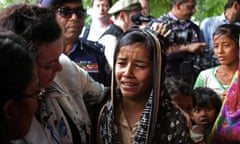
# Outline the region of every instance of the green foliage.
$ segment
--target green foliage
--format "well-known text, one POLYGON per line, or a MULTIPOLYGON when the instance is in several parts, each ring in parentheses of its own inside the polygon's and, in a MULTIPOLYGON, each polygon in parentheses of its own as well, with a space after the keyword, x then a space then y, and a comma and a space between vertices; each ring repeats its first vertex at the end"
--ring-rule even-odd
POLYGON ((166 13, 170 10, 171 6, 171 0, 163 0, 165 1, 161 0, 149 0, 150 11, 150 15, 155 16, 153 17, 158 17, 166 13))
MULTIPOLYGON (((220 15, 224 10, 224 6, 227 0, 219 0, 215 1, 211 0, 197 0, 196 11, 196 12, 193 17, 194 19, 194 21, 196 21, 200 23, 204 18, 212 16, 220 15)), ((158 17, 169 11, 171 7, 171 1, 173 0, 167 0, 163 1, 157 0, 149 0, 150 7, 151 13, 152 16, 157 17, 158 17)))
POLYGON ((215 1, 211 0, 199 0, 197 4, 196 9, 197 10, 194 16, 195 20, 201 22, 204 18, 214 16, 219 15, 224 12, 224 7, 227 1, 228 0, 219 0, 215 1))
POLYGON ((0 2, 0 6, 3 7, 5 7, 12 3, 20 2, 22 0, 1 0, 0 2))
POLYGON ((85 8, 89 8, 91 4, 91 0, 83 0, 83 4, 85 8))

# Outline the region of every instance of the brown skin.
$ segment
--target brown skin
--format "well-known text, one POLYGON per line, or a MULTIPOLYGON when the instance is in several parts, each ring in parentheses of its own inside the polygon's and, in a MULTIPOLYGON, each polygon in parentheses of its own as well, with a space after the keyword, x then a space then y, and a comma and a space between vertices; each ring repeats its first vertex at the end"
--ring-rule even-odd
MULTIPOLYGON (((175 17, 176 16, 178 19, 185 20, 190 20, 192 16, 196 11, 195 7, 196 5, 196 0, 188 0, 188 2, 184 3, 177 3, 173 6, 171 11, 175 17)), ((202 52, 204 47, 208 45, 205 43, 199 42, 195 42, 197 43, 193 43, 185 45, 178 44, 176 45, 171 45, 167 48, 167 52, 186 51, 184 52, 195 53, 200 53, 202 52)))
POLYGON ((210 102, 207 106, 203 107, 199 108, 201 107, 194 107, 192 111, 192 119, 200 128, 204 129, 213 124, 217 116, 217 114, 216 110, 210 102))
POLYGON ((226 17, 229 21, 229 23, 233 23, 238 22, 240 21, 240 4, 236 1, 235 1, 232 6, 231 8, 226 9, 225 14, 226 17))
POLYGON ((38 55, 39 55, 36 61, 38 71, 39 79, 41 87, 45 88, 49 87, 51 83, 56 75, 56 73, 62 70, 62 66, 59 61, 59 58, 62 53, 63 48, 63 44, 62 37, 50 43, 44 43, 40 45, 39 46, 38 50, 38 55))
POLYGON ((123 96, 122 104, 123 110, 126 116, 130 126, 132 128, 135 123, 139 120, 142 112, 144 108, 144 106, 152 88, 152 83, 153 79, 152 75, 153 71, 153 67, 150 56, 148 51, 142 43, 135 43, 137 44, 128 45, 121 48, 119 53, 117 57, 115 73, 116 80, 119 87, 123 96))
POLYGON ((37 74, 37 69, 34 69, 33 73, 32 80, 27 87, 25 91, 26 96, 27 95, 32 95, 32 97, 27 97, 17 101, 12 100, 8 100, 3 106, 4 120, 6 124, 6 129, 11 140, 12 139, 18 139, 24 137, 27 133, 31 125, 33 117, 36 112, 38 108, 38 101, 35 96, 35 95, 39 88, 39 82, 37 74))
MULTIPOLYGON (((239 53, 239 48, 233 40, 226 35, 223 35, 219 36, 214 36, 214 53, 216 56, 220 64, 216 72, 216 76, 220 82, 224 85, 230 85, 231 82, 234 75, 237 70, 238 65, 239 53)), ((226 95, 227 93, 226 90, 223 94, 222 99, 223 97, 223 100, 226 95)))
MULTIPOLYGON (((84 25, 84 22, 85 16, 78 18, 76 14, 74 12, 70 18, 61 17, 59 13, 57 12, 56 11, 56 16, 57 20, 62 28, 63 32, 64 46, 64 50, 63 52, 68 55, 70 52, 72 48, 75 41, 78 37, 81 32, 84 25)), ((82 8, 82 3, 78 2, 74 2, 70 3, 66 3, 61 6, 62 7, 67 7, 73 9, 78 8, 82 8)))
POLYGON ((196 5, 196 0, 188 0, 188 2, 184 3, 176 3, 176 4, 174 7, 173 5, 172 12, 178 19, 186 20, 190 20, 192 16, 196 11, 195 7, 196 5))
POLYGON ((178 96, 172 99, 172 100, 178 104, 182 110, 188 114, 189 114, 189 116, 191 115, 191 111, 193 103, 192 105, 193 98, 191 97, 193 96, 187 96, 181 95, 179 96, 178 96))

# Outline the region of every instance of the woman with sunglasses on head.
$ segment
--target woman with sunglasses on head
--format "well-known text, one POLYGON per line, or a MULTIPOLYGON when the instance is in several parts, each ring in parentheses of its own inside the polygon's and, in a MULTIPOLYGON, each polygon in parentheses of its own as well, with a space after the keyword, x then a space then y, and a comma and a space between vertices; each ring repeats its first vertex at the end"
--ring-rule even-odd
POLYGON ((1 108, 0 117, 0 144, 8 144, 12 140, 24 137, 27 133, 31 125, 34 115, 37 110, 38 106, 38 99, 37 99, 39 88, 39 82, 37 74, 37 70, 34 61, 29 52, 25 48, 27 45, 24 40, 20 37, 16 35, 11 32, 0 32, 0 92, 1 90, 0 99, 0 104, 1 108))
POLYGON ((123 34, 119 41, 114 53, 114 63, 113 72, 114 76, 112 81, 111 94, 111 101, 108 101, 103 107, 99 115, 98 132, 98 142, 101 144, 128 144, 132 143, 137 144, 149 144, 154 143, 173 144, 177 144, 181 143, 186 144, 193 143, 189 135, 189 131, 186 125, 186 119, 181 113, 172 103, 163 82, 164 81, 163 72, 165 59, 164 61, 163 50, 160 45, 159 39, 149 30, 131 29, 123 34))

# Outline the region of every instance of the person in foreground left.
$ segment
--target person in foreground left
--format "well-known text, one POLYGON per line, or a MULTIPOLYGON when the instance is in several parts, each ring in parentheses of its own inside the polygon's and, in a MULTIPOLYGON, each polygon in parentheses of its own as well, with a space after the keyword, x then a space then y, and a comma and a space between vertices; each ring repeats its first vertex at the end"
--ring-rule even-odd
POLYGON ((0 32, 0 88, 1 92, 0 97, 0 104, 1 108, 0 115, 0 144, 6 144, 11 143, 10 140, 21 138, 26 135, 31 125, 34 115, 37 110, 38 106, 38 101, 37 97, 39 93, 39 82, 37 74, 37 70, 34 61, 32 57, 25 47, 27 46, 26 42, 22 38, 11 32, 5 32, 0 32))
POLYGON ((39 81, 41 88, 46 88, 45 94, 42 97, 39 108, 36 114, 28 134, 22 139, 13 142, 17 144, 21 143, 34 144, 56 144, 54 143, 63 144, 86 144, 91 143, 91 123, 87 109, 87 105, 93 105, 102 101, 104 97, 104 89, 103 85, 93 80, 87 72, 78 66, 65 55, 62 53, 63 47, 62 31, 56 19, 55 12, 47 8, 43 8, 38 6, 24 3, 19 3, 0 10, 0 25, 6 29, 11 30, 24 37, 27 41, 29 46, 27 48, 36 59, 35 60, 37 66, 39 81))

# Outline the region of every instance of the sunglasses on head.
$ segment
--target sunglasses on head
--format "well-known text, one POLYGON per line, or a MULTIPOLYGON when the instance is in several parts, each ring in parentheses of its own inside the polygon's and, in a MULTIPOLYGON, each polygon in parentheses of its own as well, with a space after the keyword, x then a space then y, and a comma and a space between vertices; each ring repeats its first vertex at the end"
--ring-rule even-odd
POLYGON ((86 10, 85 10, 81 8, 76 8, 72 9, 67 7, 61 7, 57 9, 57 11, 60 15, 61 17, 66 18, 71 18, 74 12, 74 15, 75 13, 77 17, 80 18, 81 18, 85 16, 86 10))

